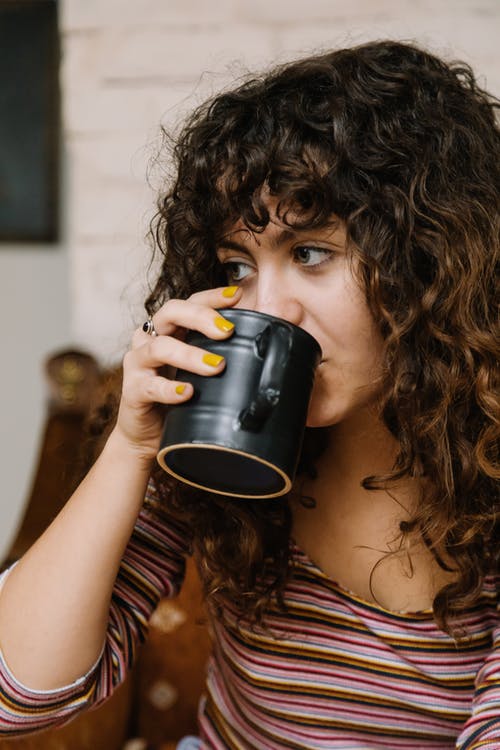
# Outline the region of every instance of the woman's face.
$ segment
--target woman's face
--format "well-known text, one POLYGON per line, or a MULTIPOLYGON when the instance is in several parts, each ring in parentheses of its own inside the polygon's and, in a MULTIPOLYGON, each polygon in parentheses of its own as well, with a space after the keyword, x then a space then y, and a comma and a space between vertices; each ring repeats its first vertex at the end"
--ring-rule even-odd
POLYGON ((339 223, 323 228, 307 230, 292 230, 280 222, 275 213, 271 213, 271 219, 263 233, 252 233, 240 221, 231 227, 219 244, 217 254, 227 273, 228 283, 240 285, 243 295, 237 306, 277 316, 303 328, 317 339, 322 349, 322 361, 318 367, 306 425, 312 427, 329 426, 360 415, 373 400, 380 386, 382 340, 369 311, 363 294, 353 275, 345 249, 345 232, 339 223))

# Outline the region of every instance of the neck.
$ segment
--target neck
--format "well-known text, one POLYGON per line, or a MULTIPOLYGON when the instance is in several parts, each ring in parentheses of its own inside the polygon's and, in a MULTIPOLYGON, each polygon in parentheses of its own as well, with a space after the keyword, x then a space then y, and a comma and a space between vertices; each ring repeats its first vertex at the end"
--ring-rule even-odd
POLYGON ((397 455, 398 443, 378 417, 372 411, 366 410, 339 424, 331 426, 328 430, 328 440, 326 448, 316 462, 317 476, 315 480, 299 479, 297 486, 303 494, 314 498, 317 511, 315 515, 318 520, 320 516, 326 521, 331 513, 336 513, 343 507, 349 510, 349 516, 355 521, 356 514, 377 513, 392 514, 399 509, 403 517, 410 515, 420 495, 420 484, 418 480, 407 478, 390 487, 387 491, 371 491, 362 486, 363 480, 371 476, 382 476, 391 472, 397 455), (332 493, 336 499, 332 503, 332 493))
POLYGON ((328 445, 316 463, 317 477, 311 480, 299 477, 296 494, 292 499, 291 507, 293 519, 292 534, 299 547, 331 578, 368 601, 376 601, 389 609, 413 611, 428 608, 432 603, 434 592, 434 578, 442 586, 434 560, 418 537, 413 537, 401 547, 401 522, 411 518, 420 499, 423 488, 419 479, 408 477, 385 490, 371 491, 360 485, 367 476, 385 475, 391 472, 397 453, 397 443, 381 422, 369 414, 364 419, 358 418, 330 427, 328 445), (305 497, 314 498, 314 506, 305 502, 305 497))
POLYGON ((362 480, 367 476, 385 474, 391 471, 397 454, 397 442, 377 416, 368 410, 329 428, 329 440, 325 450, 318 460, 318 477, 324 477, 329 482, 334 481, 344 487, 359 487, 362 480))

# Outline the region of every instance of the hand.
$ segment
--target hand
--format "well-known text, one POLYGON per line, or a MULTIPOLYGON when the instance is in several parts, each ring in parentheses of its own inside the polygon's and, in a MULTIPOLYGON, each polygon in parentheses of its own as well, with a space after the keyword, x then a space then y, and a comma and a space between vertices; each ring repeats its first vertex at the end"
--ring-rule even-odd
POLYGON ((225 368, 225 361, 214 364, 212 355, 206 350, 184 343, 187 330, 196 330, 213 339, 227 339, 232 333, 231 324, 227 320, 227 330, 223 330, 224 320, 214 308, 233 307, 241 297, 241 289, 233 287, 223 287, 196 293, 186 300, 170 299, 152 317, 157 336, 152 337, 139 328, 134 334, 130 351, 125 355, 123 363, 123 387, 116 425, 112 433, 123 441, 141 457, 149 461, 155 457, 158 451, 165 412, 161 405, 177 404, 188 400, 193 394, 192 384, 176 381, 173 377, 176 368, 181 368, 197 374, 209 376, 220 373, 225 368), (205 362, 204 355, 211 355, 205 362))

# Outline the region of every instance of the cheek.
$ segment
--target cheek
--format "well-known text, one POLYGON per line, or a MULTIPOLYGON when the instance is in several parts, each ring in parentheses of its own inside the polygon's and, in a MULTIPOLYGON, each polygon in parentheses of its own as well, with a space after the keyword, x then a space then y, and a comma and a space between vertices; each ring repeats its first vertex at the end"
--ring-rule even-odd
POLYGON ((365 300, 364 294, 357 284, 347 268, 330 287, 329 295, 321 298, 321 306, 316 306, 317 320, 326 362, 318 367, 308 414, 308 426, 333 424, 347 417, 352 411, 365 406, 373 401, 379 391, 383 348, 383 341, 365 300))
POLYGON ((364 293, 355 283, 352 275, 345 287, 347 292, 344 298, 342 308, 339 312, 338 331, 341 342, 346 351, 350 351, 354 359, 360 358, 368 364, 379 361, 383 345, 383 340, 366 301, 364 293))
POLYGON ((325 316, 323 328, 326 355, 334 366, 345 371, 346 377, 356 377, 356 374, 380 362, 380 357, 383 347, 383 340, 371 315, 363 300, 349 299, 344 300, 345 304, 336 306, 330 313, 328 323, 325 316))
POLYGON ((328 358, 317 370, 308 414, 308 426, 322 426, 335 423, 343 419, 353 410, 373 402, 379 392, 383 346, 382 338, 369 315, 358 316, 355 320, 354 315, 341 315, 338 320, 336 331, 330 331, 328 358))

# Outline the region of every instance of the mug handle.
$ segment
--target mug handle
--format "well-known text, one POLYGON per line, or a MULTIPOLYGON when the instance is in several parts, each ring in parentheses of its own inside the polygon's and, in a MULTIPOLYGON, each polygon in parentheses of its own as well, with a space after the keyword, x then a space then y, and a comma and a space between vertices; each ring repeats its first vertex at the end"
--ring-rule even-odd
POLYGON ((239 415, 239 427, 251 431, 259 430, 271 413, 279 400, 280 394, 280 385, 292 343, 292 332, 285 325, 272 321, 255 339, 257 351, 260 357, 265 357, 263 365, 257 394, 248 407, 242 410, 239 415))

